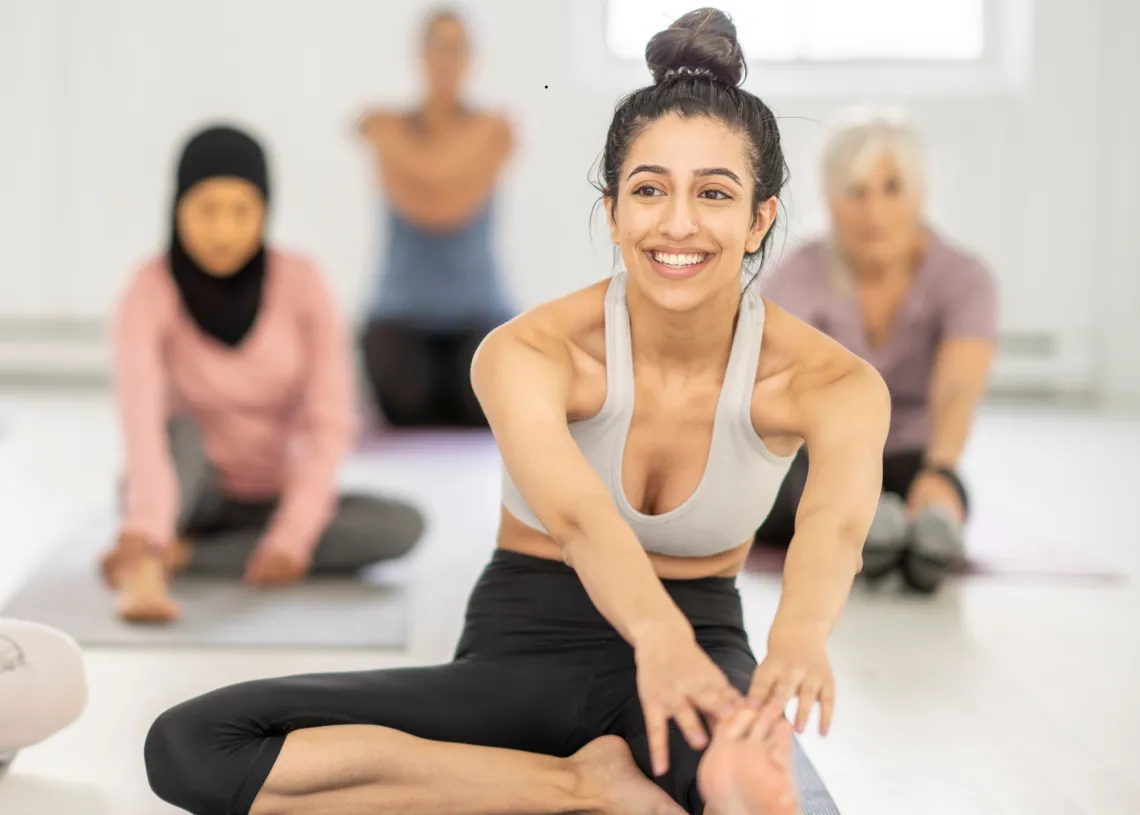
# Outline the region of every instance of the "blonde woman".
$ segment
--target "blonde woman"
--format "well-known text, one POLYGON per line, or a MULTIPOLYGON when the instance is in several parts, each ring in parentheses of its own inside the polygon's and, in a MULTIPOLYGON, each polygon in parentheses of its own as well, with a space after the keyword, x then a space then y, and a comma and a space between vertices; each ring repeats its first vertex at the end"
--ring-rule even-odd
MULTIPOLYGON (((892 420, 883 463, 883 494, 864 552, 864 574, 877 578, 900 566, 909 585, 930 592, 963 557, 963 528, 970 504, 958 472, 959 460, 968 440, 976 407, 985 389, 994 352, 997 304, 993 278, 983 262, 955 245, 926 219, 923 206, 925 180, 922 146, 918 133, 899 117, 887 113, 863 112, 850 115, 835 131, 825 150, 823 165, 831 233, 802 247, 775 268, 763 294, 874 365, 888 385, 892 403, 892 420)), ((781 545, 791 539, 796 509, 806 476, 809 451, 804 450, 790 470, 773 510, 756 535, 760 543, 781 545)))

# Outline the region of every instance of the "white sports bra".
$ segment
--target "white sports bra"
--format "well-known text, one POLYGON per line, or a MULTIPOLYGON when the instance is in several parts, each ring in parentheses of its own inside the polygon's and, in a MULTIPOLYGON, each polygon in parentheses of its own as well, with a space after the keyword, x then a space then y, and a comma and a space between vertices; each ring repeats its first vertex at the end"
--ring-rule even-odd
MULTIPOLYGON (((751 405, 765 315, 763 299, 751 287, 744 292, 727 368, 717 406, 707 464, 696 490, 681 506, 660 515, 645 515, 628 502, 622 482, 622 461, 633 412, 634 390, 631 338, 626 296, 626 273, 614 275, 605 296, 606 373, 607 385, 605 400, 599 413, 588 419, 570 423, 569 431, 583 454, 608 488, 622 515, 647 551, 668 556, 697 557, 719 554, 749 541, 770 512, 779 488, 794 456, 775 456, 760 439, 751 423, 751 405)), ((502 485, 503 503, 512 516, 537 531, 546 532, 504 469, 502 485)))

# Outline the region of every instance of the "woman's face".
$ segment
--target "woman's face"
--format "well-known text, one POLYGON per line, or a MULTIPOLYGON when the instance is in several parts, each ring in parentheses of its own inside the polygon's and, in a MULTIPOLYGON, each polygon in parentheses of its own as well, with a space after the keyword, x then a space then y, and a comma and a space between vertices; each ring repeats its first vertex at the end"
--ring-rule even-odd
POLYGON ((695 308, 729 285, 739 292, 744 253, 757 251, 776 214, 776 199, 762 202, 757 213, 752 206, 754 183, 747 158, 745 137, 708 117, 684 118, 672 113, 647 126, 630 147, 612 196, 607 199, 612 239, 620 248, 629 279, 661 307, 680 312, 695 308))
POLYGON ((423 53, 424 67, 430 92, 434 95, 453 97, 458 96, 468 67, 468 43, 465 30, 460 21, 449 17, 445 17, 437 20, 432 24, 427 34, 423 53))
POLYGON ((207 273, 220 277, 227 277, 239 271, 259 249, 264 233, 266 206, 260 190, 254 185, 244 180, 233 178, 211 178, 196 184, 181 197, 176 209, 176 219, 179 238, 187 253, 207 273))
POLYGON ((843 251, 854 263, 885 263, 907 256, 913 249, 922 229, 920 190, 906 188, 901 169, 895 157, 886 152, 877 159, 862 178, 828 195, 834 232, 843 251))

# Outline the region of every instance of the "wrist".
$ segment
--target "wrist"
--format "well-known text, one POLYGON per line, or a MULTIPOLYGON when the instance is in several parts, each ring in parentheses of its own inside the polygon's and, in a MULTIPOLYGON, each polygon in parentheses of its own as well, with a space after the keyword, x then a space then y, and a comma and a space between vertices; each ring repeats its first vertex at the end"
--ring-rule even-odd
POLYGON ((631 623, 628 627, 629 641, 635 651, 640 650, 652 649, 660 644, 671 643, 686 639, 695 640, 695 633, 690 623, 678 610, 675 614, 651 617, 631 623))
POLYGON ((768 640, 770 646, 773 642, 788 641, 816 641, 823 643, 828 640, 831 630, 831 626, 828 622, 817 617, 782 615, 778 612, 769 631, 768 640))
POLYGON ((952 471, 956 470, 958 457, 948 452, 933 450, 925 451, 922 461, 922 468, 925 470, 947 470, 952 471))

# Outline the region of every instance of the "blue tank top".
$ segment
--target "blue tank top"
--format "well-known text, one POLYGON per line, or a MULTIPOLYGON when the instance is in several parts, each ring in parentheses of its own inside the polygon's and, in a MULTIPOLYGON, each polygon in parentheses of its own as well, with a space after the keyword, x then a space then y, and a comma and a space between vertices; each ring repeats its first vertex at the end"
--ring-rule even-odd
POLYGON ((496 325, 513 317, 513 308, 500 276, 493 246, 493 204, 489 201, 483 210, 461 228, 450 232, 434 232, 418 227, 388 207, 388 238, 379 281, 371 311, 372 317, 401 319, 431 330, 444 330, 472 326, 496 325))

